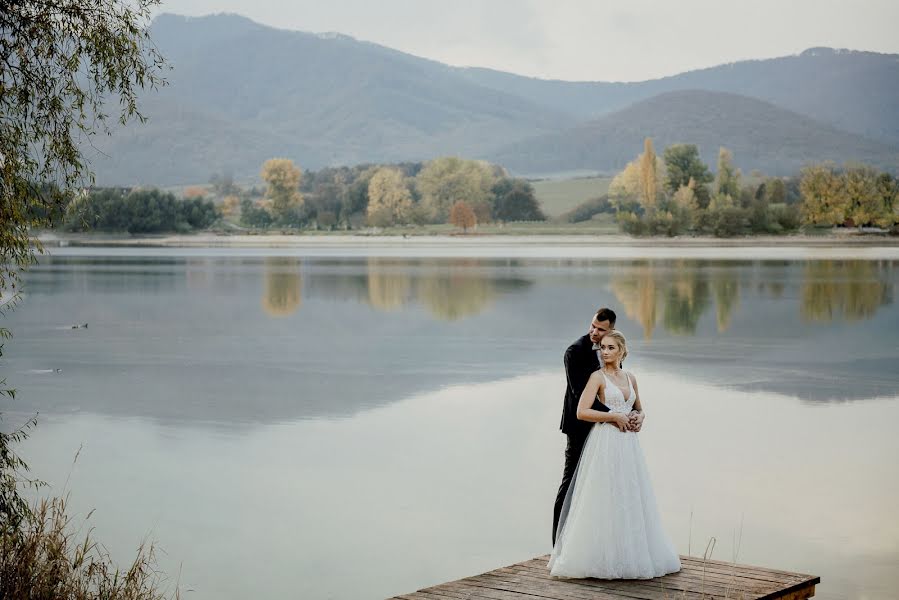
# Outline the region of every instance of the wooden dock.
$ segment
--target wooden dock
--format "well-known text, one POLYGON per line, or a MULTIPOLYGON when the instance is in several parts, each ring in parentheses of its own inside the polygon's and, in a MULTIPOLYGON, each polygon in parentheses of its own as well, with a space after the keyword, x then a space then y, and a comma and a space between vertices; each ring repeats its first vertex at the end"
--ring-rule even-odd
POLYGON ((815 587, 820 581, 819 577, 764 568, 681 556, 682 568, 680 572, 649 580, 558 579, 550 577, 547 567, 548 556, 543 556, 482 574, 424 589, 396 597, 390 600, 682 600, 804 600, 814 596, 815 587))

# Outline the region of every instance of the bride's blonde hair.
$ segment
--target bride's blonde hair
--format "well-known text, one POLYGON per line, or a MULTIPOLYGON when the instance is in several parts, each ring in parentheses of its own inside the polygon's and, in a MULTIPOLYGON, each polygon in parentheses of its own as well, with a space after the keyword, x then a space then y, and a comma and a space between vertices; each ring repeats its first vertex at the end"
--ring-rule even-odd
POLYGON ((622 368, 623 362, 628 353, 627 348, 627 342, 625 337, 619 330, 611 330, 604 335, 599 342, 608 337, 615 339, 620 349, 621 354, 619 360, 619 368, 622 368))

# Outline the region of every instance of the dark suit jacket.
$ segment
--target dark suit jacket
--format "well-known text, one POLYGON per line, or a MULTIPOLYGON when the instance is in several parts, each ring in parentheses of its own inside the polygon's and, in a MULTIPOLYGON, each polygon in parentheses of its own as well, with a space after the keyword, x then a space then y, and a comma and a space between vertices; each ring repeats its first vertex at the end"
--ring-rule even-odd
MULTIPOLYGON (((584 335, 568 347, 564 355, 564 362, 566 374, 566 386, 560 430, 569 436, 584 437, 588 435, 593 422, 578 420, 576 415, 578 402, 582 393, 591 374, 600 368, 600 364, 588 335, 584 335)), ((595 398, 592 409, 608 412, 609 408, 595 398)))

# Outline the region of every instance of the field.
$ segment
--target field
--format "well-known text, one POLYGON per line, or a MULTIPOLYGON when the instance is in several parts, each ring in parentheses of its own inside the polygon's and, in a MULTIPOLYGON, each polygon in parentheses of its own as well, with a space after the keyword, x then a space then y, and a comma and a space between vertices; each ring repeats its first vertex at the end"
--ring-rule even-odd
POLYGON ((585 177, 581 178, 554 180, 543 180, 531 182, 534 187, 537 199, 542 209, 549 219, 557 217, 581 204, 588 199, 596 197, 606 193, 612 178, 608 177, 585 177))

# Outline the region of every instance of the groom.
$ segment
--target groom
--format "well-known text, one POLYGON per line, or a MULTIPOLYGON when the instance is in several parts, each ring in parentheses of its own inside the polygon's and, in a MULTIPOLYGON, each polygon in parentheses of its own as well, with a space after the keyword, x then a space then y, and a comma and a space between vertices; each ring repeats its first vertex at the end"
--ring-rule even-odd
MULTIPOLYGON (((577 340, 568 347, 564 355, 564 362, 567 381, 560 430, 567 435, 567 443, 565 451, 565 462, 562 480, 555 502, 552 537, 554 546, 562 507, 577 466, 584 445, 593 423, 576 419, 576 415, 579 399, 591 374, 601 367, 598 351, 598 345, 603 335, 614 328, 616 320, 616 313, 611 308, 601 308, 594 315, 588 333, 577 340)), ((633 411, 630 416, 629 430, 636 432, 640 430, 644 416, 640 411, 633 411)), ((596 399, 591 408, 608 413, 609 408, 596 399)))

